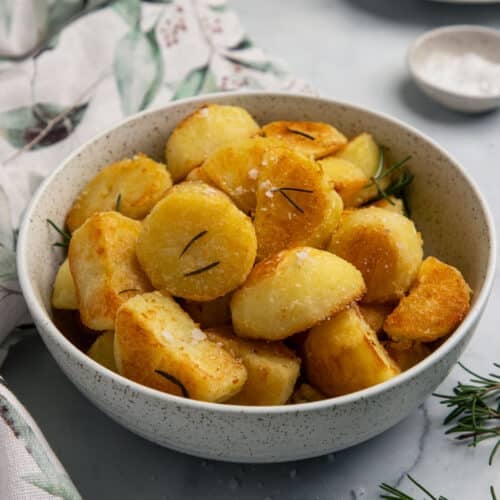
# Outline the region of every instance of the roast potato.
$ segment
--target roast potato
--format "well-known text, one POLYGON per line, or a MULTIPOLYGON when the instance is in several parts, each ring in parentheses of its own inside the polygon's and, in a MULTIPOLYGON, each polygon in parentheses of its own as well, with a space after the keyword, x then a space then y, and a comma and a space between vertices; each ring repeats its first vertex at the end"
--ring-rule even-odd
POLYGON ((248 216, 241 212, 224 193, 204 183, 198 182, 184 182, 173 187, 155 207, 145 220, 137 244, 137 256, 143 268, 156 289, 165 290, 176 296, 197 301, 210 301, 226 294, 244 282, 254 263, 257 243, 254 228, 248 216))
POLYGON ((389 196, 389 197, 381 199, 377 201, 372 203, 371 206, 373 206, 395 212, 401 215, 406 215, 406 212, 403 200, 394 196, 389 196))
POLYGON ((304 361, 308 381, 328 396, 337 396, 354 392, 385 381, 397 375, 400 371, 398 367, 391 359, 369 326, 364 320, 357 307, 353 306, 310 330, 304 346, 305 356, 304 361))
POLYGON ((231 323, 230 303, 231 295, 228 294, 224 296, 207 302, 199 302, 188 300, 182 300, 181 305, 194 321, 199 324, 201 328, 210 328, 225 325, 230 325, 231 323))
POLYGON ((221 346, 208 340, 207 335, 203 332, 171 297, 158 292, 152 292, 131 298, 121 306, 117 313, 114 348, 115 358, 119 373, 132 380, 162 391, 199 400, 213 402, 222 402, 234 396, 245 384, 247 377, 247 371, 244 365, 221 346))
POLYGON ((54 282, 52 298, 52 306, 57 309, 61 309, 74 310, 78 309, 78 301, 75 286, 71 273, 68 259, 65 259, 63 263, 59 268, 54 282))
POLYGON ((461 274, 455 267, 448 265, 433 257, 429 257, 421 264, 416 280, 407 296, 402 298, 398 305, 386 319, 384 323, 384 329, 391 338, 430 342, 452 333, 469 311, 471 290, 461 274))
POLYGON ((71 232, 75 231, 87 219, 94 213, 115 210, 132 219, 143 219, 172 185, 171 179, 165 165, 154 161, 143 154, 137 154, 132 158, 123 160, 104 167, 85 187, 73 204, 67 216, 66 225, 71 232))
POLYGON ((237 140, 251 137, 258 134, 259 126, 245 109, 239 107, 213 104, 208 104, 195 111, 178 124, 169 137, 166 144, 166 159, 169 171, 174 181, 177 182, 185 178, 192 169, 201 165, 209 155, 220 147, 237 140))
POLYGON ((116 212, 102 212, 93 215, 73 233, 69 246, 68 259, 76 289, 81 319, 84 325, 95 330, 113 330, 116 311, 123 302, 135 294, 151 290, 151 284, 140 267, 136 255, 136 243, 141 227, 141 223, 126 217, 116 212))
POLYGON ((322 400, 327 398, 327 397, 308 383, 303 383, 293 392, 291 399, 291 403, 296 404, 311 402, 322 400))
POLYGON ((88 356, 98 363, 115 372, 117 371, 114 355, 114 332, 108 330, 99 335, 87 352, 88 356))
POLYGON ((421 361, 432 352, 428 346, 420 342, 416 342, 405 340, 399 341, 387 341, 382 343, 390 356, 403 372, 421 361))
POLYGON ((388 302, 397 300, 404 295, 416 277, 422 258, 422 241, 420 236, 411 220, 397 213, 376 207, 369 207, 343 213, 339 227, 332 237, 329 247, 330 251, 350 262, 362 272, 367 288, 367 292, 363 299, 364 302, 388 302))
POLYGON ((285 144, 289 148, 314 159, 318 159, 333 153, 347 143, 346 137, 331 125, 319 122, 295 121, 277 121, 268 124, 262 127, 262 134, 266 137, 277 139, 285 144))
POLYGON ((257 205, 254 221, 258 244, 257 253, 259 260, 286 248, 301 246, 324 247, 339 222, 342 209, 342 200, 335 191, 331 189, 320 167, 312 160, 298 153, 283 147, 276 147, 265 154, 259 175, 257 193, 257 205))
POLYGON ((231 301, 231 311, 233 326, 237 335, 249 338, 258 338, 270 340, 280 340, 306 329, 331 316, 362 296, 365 290, 365 286, 361 273, 353 266, 346 261, 327 252, 309 247, 298 247, 280 252, 257 264, 242 287, 233 294, 231 301))
POLYGON ((240 140, 219 149, 210 155, 201 167, 202 175, 208 177, 209 182, 228 194, 239 208, 246 213, 251 213, 255 211, 257 182, 265 151, 277 143, 273 140, 256 137, 255 138, 240 140))
POLYGON ((364 319, 373 331, 378 334, 382 332, 385 319, 390 313, 394 309, 395 305, 391 303, 387 303, 383 304, 359 304, 359 309, 364 319))
POLYGON ((242 360, 248 374, 247 380, 241 391, 226 402, 232 404, 264 406, 262 405, 281 405, 286 403, 291 395, 300 371, 300 359, 289 349, 279 342, 268 342, 256 340, 247 340, 235 336, 231 329, 226 327, 206 330, 206 334, 211 341, 221 345, 235 357, 242 360))
POLYGON ((322 168, 326 177, 332 186, 341 197, 345 208, 357 207, 363 204, 367 198, 365 191, 370 184, 370 180, 365 174, 362 169, 358 167, 351 162, 334 156, 328 156, 318 162, 322 168))

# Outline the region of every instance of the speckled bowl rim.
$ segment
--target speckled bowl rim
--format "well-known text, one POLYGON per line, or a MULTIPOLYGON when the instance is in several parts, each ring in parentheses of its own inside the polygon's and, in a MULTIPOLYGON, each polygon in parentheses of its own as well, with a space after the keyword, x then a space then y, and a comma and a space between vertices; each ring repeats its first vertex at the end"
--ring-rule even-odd
POLYGON ((421 45, 430 39, 441 35, 445 35, 450 33, 471 32, 477 32, 485 34, 497 39, 500 48, 500 30, 493 28, 476 25, 457 25, 441 27, 427 31, 416 38, 409 48, 407 54, 407 66, 413 79, 417 81, 420 85, 427 86, 435 91, 453 98, 474 101, 477 103, 485 103, 492 100, 500 100, 500 90, 498 93, 489 95, 480 95, 456 92, 438 84, 426 78, 417 70, 414 60, 417 50, 419 50, 421 45))
POLYGON ((146 111, 132 116, 96 135, 69 155, 42 183, 28 206, 20 229, 17 248, 17 263, 20 285, 31 315, 62 349, 66 351, 79 362, 98 372, 101 376, 110 378, 120 386, 125 385, 150 397, 199 410, 210 410, 216 413, 253 414, 288 414, 298 412, 308 412, 347 405, 357 400, 375 396, 396 386, 407 382, 429 368, 457 345, 478 320, 490 294, 494 277, 496 262, 496 239, 493 219, 486 202, 475 183, 455 160, 435 142, 424 134, 399 120, 385 114, 347 103, 327 98, 306 96, 300 93, 258 92, 217 93, 176 101, 162 108, 146 111), (33 217, 39 200, 54 178, 77 156, 94 141, 135 120, 162 111, 167 111, 175 105, 186 103, 203 104, 215 98, 227 99, 226 104, 230 104, 231 96, 243 97, 260 96, 293 100, 297 99, 314 102, 320 102, 326 105, 342 106, 357 113, 368 114, 388 122, 418 137, 438 150, 450 163, 470 186, 477 197, 488 228, 488 232, 491 243, 484 283, 478 294, 477 299, 465 319, 454 333, 430 355, 412 368, 385 382, 350 394, 313 402, 276 406, 248 406, 198 401, 168 394, 142 385, 124 377, 104 367, 93 360, 71 343, 55 326, 48 313, 38 301, 29 279, 26 243, 29 237, 30 221, 33 217))

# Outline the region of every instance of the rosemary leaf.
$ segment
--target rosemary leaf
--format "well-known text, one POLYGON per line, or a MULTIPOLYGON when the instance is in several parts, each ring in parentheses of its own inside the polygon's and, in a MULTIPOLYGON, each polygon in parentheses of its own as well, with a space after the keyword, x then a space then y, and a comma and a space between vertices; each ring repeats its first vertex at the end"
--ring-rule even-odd
POLYGON ((115 205, 115 211, 120 212, 121 204, 121 200, 122 198, 121 193, 119 193, 116 200, 115 205))
POLYGON ((195 275, 200 274, 213 268, 220 264, 220 261, 216 261, 203 267, 189 272, 184 274, 184 277, 194 276, 195 275))
POLYGON ((184 397, 189 398, 189 396, 188 392, 186 388, 182 383, 182 382, 172 375, 164 371, 160 370, 155 370, 155 372, 171 382, 177 385, 180 389, 184 397))
POLYGON ((313 136, 302 131, 296 129, 290 128, 292 127, 287 127, 288 132, 296 134, 301 136, 310 140, 314 140, 317 139, 313 136))
POLYGON ((277 188, 271 190, 272 193, 277 192, 283 196, 293 207, 301 213, 305 213, 304 212, 303 208, 288 195, 287 192, 288 191, 305 193, 309 194, 315 192, 312 190, 302 188, 286 187, 281 187, 277 188))
POLYGON ((196 241, 200 238, 204 236, 208 232, 207 230, 203 230, 192 238, 186 245, 181 252, 179 257, 182 257, 193 244, 196 241))
POLYGON ((47 223, 50 225, 60 234, 64 241, 69 242, 71 238, 71 234, 67 232, 63 229, 58 226, 50 219, 46 219, 47 223))
POLYGON ((66 248, 66 250, 69 246, 69 242, 56 242, 52 244, 52 246, 66 248))
POLYGON ((139 292, 140 290, 136 288, 132 288, 128 289, 125 289, 118 292, 118 295, 120 295, 124 293, 131 292, 139 292))

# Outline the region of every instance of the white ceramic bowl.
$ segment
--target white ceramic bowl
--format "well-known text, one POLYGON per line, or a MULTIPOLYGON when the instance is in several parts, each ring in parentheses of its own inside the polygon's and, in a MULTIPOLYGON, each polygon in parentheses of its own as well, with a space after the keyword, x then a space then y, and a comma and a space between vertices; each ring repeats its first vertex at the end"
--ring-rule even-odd
POLYGON ((325 99, 286 94, 250 93, 216 95, 177 102, 160 109, 132 117, 84 145, 61 164, 39 189, 26 213, 19 237, 18 250, 18 267, 22 289, 33 318, 44 341, 60 367, 84 395, 109 416, 132 431, 161 445, 190 454, 213 459, 246 462, 267 462, 286 461, 316 456, 355 445, 388 429, 413 411, 446 376, 466 346, 482 313, 490 291, 494 272, 495 246, 493 223, 481 194, 459 165, 435 143, 417 131, 391 118, 357 107, 325 99), (474 291, 472 309, 456 332, 423 362, 390 381, 353 394, 313 403, 275 407, 245 407, 199 402, 165 394, 130 381, 102 367, 73 346, 54 325, 51 318, 50 299, 53 280, 63 254, 53 246, 54 234, 45 221, 49 218, 62 225, 72 201, 86 183, 106 164, 141 151, 159 159, 163 158, 165 139, 180 120, 206 101, 244 106, 261 123, 281 119, 326 121, 334 124, 350 136, 366 130, 372 132, 380 143, 390 147, 397 157, 413 155, 411 163, 415 179, 409 194, 409 201, 416 224, 424 236, 426 252, 435 255, 460 268, 474 291))
POLYGON ((500 30, 472 25, 459 25, 435 29, 421 35, 411 46, 408 52, 407 60, 410 73, 418 86, 430 98, 451 109, 469 113, 483 112, 500 107, 500 30), (474 91, 470 90, 470 86, 476 87, 478 82, 482 85, 474 91), (463 87, 456 87, 461 80, 463 87), (492 70, 492 65, 496 65, 496 70, 492 70), (485 66, 489 66, 489 71, 485 71, 485 66))

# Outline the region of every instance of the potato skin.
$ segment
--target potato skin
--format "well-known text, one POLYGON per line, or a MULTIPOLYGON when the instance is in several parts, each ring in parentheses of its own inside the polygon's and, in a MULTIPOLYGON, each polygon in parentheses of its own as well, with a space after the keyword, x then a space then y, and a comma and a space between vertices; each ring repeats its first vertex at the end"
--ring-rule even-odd
POLYGON ((95 361, 105 367, 117 373, 117 369, 114 357, 114 332, 109 330, 102 333, 94 342, 86 354, 95 361))
POLYGON ((343 213, 339 227, 332 237, 328 250, 352 263, 363 275, 368 290, 362 301, 368 303, 380 303, 394 301, 402 297, 416 277, 418 269, 422 260, 422 241, 420 236, 411 220, 397 213, 376 207, 369 207, 343 213))
POLYGON ((165 165, 152 160, 143 154, 138 154, 131 158, 125 159, 107 166, 102 169, 85 187, 74 202, 67 216, 66 225, 72 233, 86 221, 93 213, 115 210, 120 195, 119 212, 126 216, 136 220, 143 219, 171 186, 172 182, 165 165))
POLYGON ((206 336, 172 298, 159 292, 153 292, 133 297, 121 306, 117 314, 114 349, 116 362, 120 374, 139 383, 171 394, 184 395, 197 400, 213 402, 222 402, 234 396, 246 384, 247 372, 243 364, 222 347, 208 340, 206 336), (157 372, 163 372, 181 383, 176 383, 157 372))
POLYGON ((357 307, 353 306, 313 328, 309 333, 304 346, 305 354, 304 362, 308 381, 329 397, 338 396, 354 392, 383 382, 397 375, 400 371, 396 364, 392 361, 374 333, 363 319, 357 307))
POLYGON ((53 307, 57 309, 74 310, 78 310, 78 300, 75 285, 71 273, 68 259, 66 259, 61 265, 58 271, 54 282, 51 302, 53 307))
POLYGON ((137 255, 140 263, 156 289, 165 290, 175 296, 197 301, 211 301, 226 294, 244 282, 255 261, 257 241, 254 228, 249 218, 238 209, 224 193, 199 181, 197 182, 184 182, 173 187, 144 221, 137 245, 137 255), (197 271, 212 266, 202 272, 197 271))
POLYGON ((248 214, 254 212, 256 208, 256 193, 259 173, 265 152, 280 143, 273 140, 260 137, 237 141, 218 149, 208 157, 200 168, 203 176, 207 177, 210 183, 226 193, 242 211, 248 214))
POLYGON ((254 221, 258 244, 257 254, 259 259, 263 259, 284 249, 299 246, 324 247, 339 222, 343 206, 341 198, 329 185, 320 167, 312 160, 300 154, 283 147, 275 147, 264 155, 262 167, 259 174, 257 193, 257 205, 254 221))
POLYGON ((178 124, 169 137, 166 144, 166 160, 170 174, 175 182, 182 180, 193 169, 201 165, 211 153, 223 146, 237 140, 251 137, 257 135, 259 131, 259 126, 245 109, 239 107, 213 104, 208 104, 195 111, 178 124))
POLYGON ((122 303, 135 294, 151 290, 151 285, 138 263, 135 249, 138 236, 141 229, 141 223, 126 217, 116 212, 102 212, 93 215, 79 228, 73 234, 69 246, 68 259, 77 294, 81 320, 89 328, 96 330, 113 330, 116 312, 122 303))
POLYGON ((419 268, 417 278, 408 295, 403 297, 395 309, 386 319, 384 323, 384 329, 392 339, 402 339, 426 342, 431 342, 452 333, 459 325, 469 310, 471 290, 461 274, 456 268, 444 263, 433 257, 427 257, 419 268))
POLYGON ((331 125, 320 122, 294 121, 276 121, 268 124, 262 127, 262 134, 266 137, 277 139, 282 142, 289 148, 311 158, 318 159, 333 153, 347 143, 346 137, 331 125))
POLYGON ((361 273, 346 261, 327 252, 308 247, 298 247, 293 249, 285 250, 262 261, 255 266, 244 285, 233 294, 231 301, 231 312, 235 333, 240 337, 280 340, 307 329, 338 312, 363 295, 365 288, 361 273))
POLYGON ((268 405, 281 405, 286 403, 291 395, 300 371, 300 359, 289 349, 279 342, 268 342, 242 339, 234 335, 231 328, 224 328, 220 328, 205 330, 209 340, 221 345, 236 358, 241 359, 247 370, 248 375, 247 380, 240 392, 226 402, 230 404, 263 406, 268 405))
POLYGON ((374 176, 379 166, 380 154, 380 149, 376 142, 371 134, 365 132, 360 134, 352 139, 341 149, 334 155, 338 158, 346 160, 351 162, 363 171, 367 178, 369 179, 374 176))

